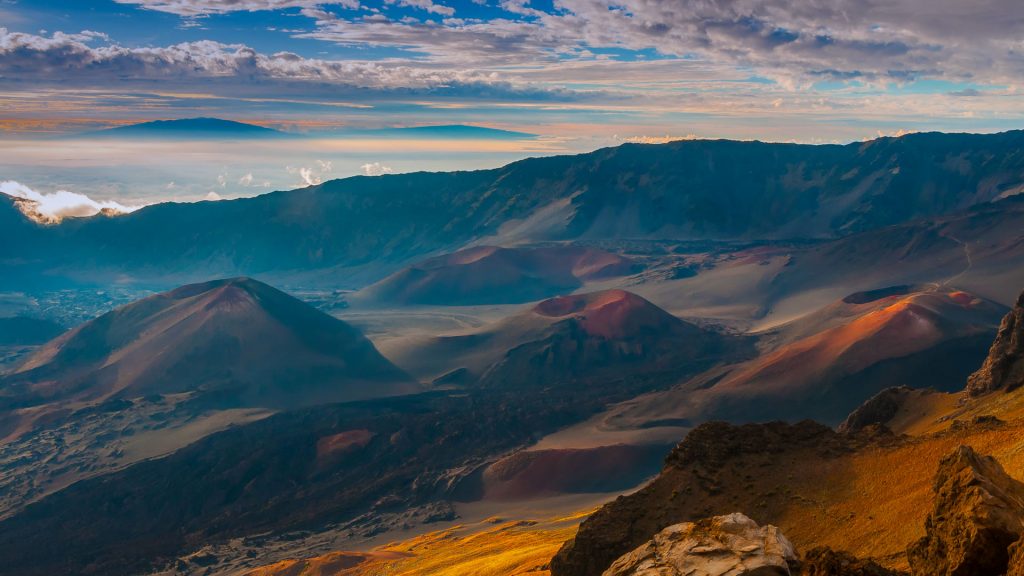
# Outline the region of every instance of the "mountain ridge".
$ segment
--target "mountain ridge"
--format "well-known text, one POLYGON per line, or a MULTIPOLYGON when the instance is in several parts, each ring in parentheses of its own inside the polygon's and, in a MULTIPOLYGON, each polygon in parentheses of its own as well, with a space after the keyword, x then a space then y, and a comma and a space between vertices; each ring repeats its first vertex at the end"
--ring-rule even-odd
MULTIPOLYGON (((83 219, 12 236, 0 232, 0 240, 25 260, 25 275, 60 268, 62 273, 119 274, 142 278, 158 276, 167 270, 185 268, 209 277, 303 270, 360 270, 371 266, 386 273, 421 257, 462 249, 476 240, 495 244, 640 238, 669 238, 723 241, 806 238, 829 239, 965 210, 1019 193, 1024 187, 1024 130, 988 135, 918 134, 845 145, 808 145, 729 141, 681 141, 664 144, 627 144, 579 155, 526 159, 496 169, 460 172, 426 172, 334 180, 312 187, 217 203, 153 205, 117 218, 83 219), (173 248, 182 236, 206 248, 201 252, 173 248), (251 233, 258 220, 261 234, 251 233)), ((371 281, 385 274, 374 272, 371 281)))

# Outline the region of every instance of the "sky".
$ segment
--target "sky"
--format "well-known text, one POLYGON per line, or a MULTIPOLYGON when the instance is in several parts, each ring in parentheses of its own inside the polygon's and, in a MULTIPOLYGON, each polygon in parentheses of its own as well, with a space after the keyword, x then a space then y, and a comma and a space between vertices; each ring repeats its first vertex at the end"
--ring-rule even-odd
MULTIPOLYGON (((628 141, 659 141, 686 137, 752 139, 814 143, 847 142, 924 130, 990 132, 1024 127, 1024 4, 1016 0, 47 0, 0 0, 0 154, 0 179, 34 179, 34 184, 119 188, 111 173, 131 166, 64 143, 53 153, 25 141, 148 120, 211 116, 249 122, 323 138, 337 130, 466 123, 538 134, 538 138, 515 145, 393 149, 337 144, 312 146, 276 169, 275 177, 247 179, 272 186, 303 183, 302 172, 329 162, 332 175, 488 166, 531 155, 581 151, 628 141)), ((210 180, 214 172, 239 186, 250 170, 226 156, 203 169, 205 181, 188 190, 188 198, 227 187, 210 180)), ((165 190, 178 166, 158 175, 165 190)))

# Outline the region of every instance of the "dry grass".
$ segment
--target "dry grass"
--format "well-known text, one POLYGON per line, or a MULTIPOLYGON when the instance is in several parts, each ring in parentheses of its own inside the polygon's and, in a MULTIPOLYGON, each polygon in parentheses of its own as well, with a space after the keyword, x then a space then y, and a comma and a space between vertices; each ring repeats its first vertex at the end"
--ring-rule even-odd
POLYGON ((590 511, 536 522, 503 522, 496 520, 485 521, 482 526, 459 526, 446 530, 434 532, 384 546, 365 554, 334 553, 308 560, 285 561, 250 572, 246 576, 393 576, 548 576, 547 564, 562 543, 574 535, 579 523, 590 511), (358 556, 361 561, 356 564, 346 561, 358 556))
POLYGON ((937 394, 915 409, 924 411, 917 419, 904 417, 902 424, 906 431, 924 432, 901 446, 869 449, 813 469, 799 471, 790 488, 795 496, 779 522, 780 528, 802 550, 815 545, 825 545, 848 550, 859 556, 873 556, 894 567, 906 567, 905 550, 907 545, 924 535, 924 520, 933 507, 932 481, 941 458, 960 445, 970 445, 981 453, 995 456, 1011 476, 1024 481, 1024 393, 1004 394, 998 393, 958 408, 953 395, 937 394), (962 430, 949 430, 951 420, 937 421, 938 416, 952 413, 966 422, 974 415, 991 414, 1007 421, 1005 425, 994 427, 977 426, 962 430))

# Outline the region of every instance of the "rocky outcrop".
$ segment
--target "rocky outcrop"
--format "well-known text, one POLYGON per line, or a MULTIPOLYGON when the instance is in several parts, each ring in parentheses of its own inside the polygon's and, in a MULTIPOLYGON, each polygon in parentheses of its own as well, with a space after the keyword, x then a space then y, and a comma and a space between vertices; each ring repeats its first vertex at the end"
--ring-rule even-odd
POLYGON ((859 559, 846 551, 835 551, 827 547, 815 547, 807 552, 802 562, 800 576, 905 576, 905 573, 887 569, 870 559, 859 559))
POLYGON ((961 446, 942 459, 934 482, 935 506, 925 525, 926 536, 908 548, 907 553, 913 576, 946 576, 997 575, 1006 573, 1010 559, 1009 547, 1024 533, 1024 484, 1010 477, 993 457, 978 454, 971 447, 961 446))
POLYGON ((808 467, 819 466, 866 445, 900 441, 884 430, 872 426, 858 434, 843 435, 822 424, 806 421, 795 424, 777 422, 737 426, 722 422, 705 423, 692 430, 669 455, 659 476, 644 488, 607 504, 585 520, 574 538, 566 543, 551 561, 552 576, 599 576, 618 558, 641 545, 669 526, 728 513, 735 510, 755 511, 758 522, 776 522, 790 504, 789 495, 777 489, 792 473, 792 461, 808 467))
POLYGON ((1024 384, 1024 293, 1022 293, 1013 308, 1003 319, 988 356, 980 369, 968 378, 967 391, 970 396, 977 396, 999 390, 1008 391, 1014 390, 1024 384))
POLYGON ((662 530, 646 543, 619 558, 604 572, 603 576, 789 576, 794 573, 799 564, 794 547, 774 525, 761 526, 740 512, 699 521, 672 525, 662 530))
POLYGON ((852 412, 836 429, 841 433, 851 433, 859 431, 868 426, 874 424, 885 425, 896 416, 906 400, 913 392, 912 388, 905 386, 888 388, 878 393, 852 412))

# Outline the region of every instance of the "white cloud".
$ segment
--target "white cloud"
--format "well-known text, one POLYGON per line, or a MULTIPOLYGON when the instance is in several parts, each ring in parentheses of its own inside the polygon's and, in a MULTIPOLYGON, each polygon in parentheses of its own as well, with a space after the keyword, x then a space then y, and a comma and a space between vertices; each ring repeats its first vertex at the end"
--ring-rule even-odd
POLYGON ((392 173, 393 169, 389 166, 385 165, 380 162, 374 162, 370 163, 362 164, 361 168, 366 176, 378 176, 383 174, 392 173))
POLYGON ((276 10, 288 8, 314 8, 320 5, 335 3, 328 0, 113 0, 118 3, 136 5, 147 9, 185 16, 192 16, 214 14, 221 14, 238 11, 253 11, 276 10))
POLYGON ((238 181, 238 184, 242 186, 247 187, 252 186, 254 178, 251 172, 241 177, 238 181))
POLYGON ((41 193, 15 181, 0 182, 0 192, 16 199, 19 209, 30 218, 41 223, 58 223, 64 218, 93 216, 101 212, 116 214, 130 213, 143 206, 127 206, 115 201, 97 201, 83 194, 61 190, 51 193, 41 193))
POLYGON ((211 190, 204 196, 204 200, 209 201, 218 201, 223 198, 216 192, 211 190))
POLYGON ((378 89, 426 89, 449 88, 455 85, 496 84, 500 81, 494 74, 468 70, 447 70, 405 63, 314 59, 287 52, 263 54, 245 45, 204 40, 161 47, 128 48, 114 43, 96 47, 87 44, 81 34, 71 35, 58 32, 49 37, 14 32, 0 26, 0 77, 16 77, 21 83, 34 81, 108 86, 129 77, 136 86, 148 81, 161 86, 169 80, 184 84, 203 81, 206 88, 211 88, 209 81, 249 86, 270 81, 378 89))
POLYGON ((316 160, 313 166, 303 166, 297 167, 289 166, 286 168, 289 174, 296 174, 300 177, 301 183, 307 186, 319 185, 329 176, 333 169, 331 161, 316 160))
POLYGON ((428 12, 445 16, 454 16, 455 10, 451 7, 435 3, 431 0, 385 0, 390 3, 396 3, 402 6, 420 9, 428 12))
POLYGON ((654 144, 662 144, 670 142, 686 140, 694 140, 700 137, 693 133, 680 136, 674 135, 653 136, 644 135, 621 137, 617 135, 613 137, 614 140, 625 143, 654 144))

